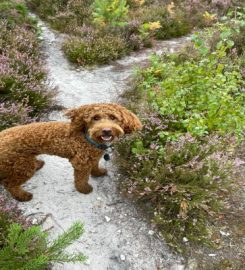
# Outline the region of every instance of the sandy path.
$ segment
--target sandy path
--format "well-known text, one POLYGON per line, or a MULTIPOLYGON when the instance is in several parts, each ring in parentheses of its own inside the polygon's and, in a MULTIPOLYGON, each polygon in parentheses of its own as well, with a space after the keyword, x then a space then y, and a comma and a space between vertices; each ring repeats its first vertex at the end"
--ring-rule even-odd
MULTIPOLYGON (((85 234, 69 250, 74 251, 81 251, 90 258, 85 265, 73 264, 55 265, 53 269, 63 269, 68 270, 72 269, 107 270, 151 270, 164 269, 171 270, 184 268, 181 264, 181 259, 170 252, 165 243, 158 239, 156 233, 152 231, 150 227, 133 206, 119 195, 116 190, 117 182, 117 174, 109 161, 106 165, 109 170, 109 176, 90 180, 94 188, 93 194, 85 195, 78 193, 73 187, 73 169, 67 160, 56 157, 44 155, 40 157, 47 163, 26 185, 26 189, 34 193, 33 201, 26 203, 19 203, 20 207, 28 214, 34 215, 38 218, 47 214, 51 215, 44 224, 44 228, 53 227, 51 231, 54 235, 68 228, 73 222, 79 220, 85 224, 85 234)), ((132 74, 134 64, 144 62, 153 50, 146 50, 142 52, 133 54, 111 65, 90 70, 79 69, 69 63, 62 54, 61 47, 62 36, 53 32, 40 22, 43 31, 42 36, 44 44, 44 49, 47 56, 47 66, 49 70, 50 78, 59 89, 58 102, 68 108, 90 103, 115 101, 120 93, 125 89, 128 76, 132 74)), ((177 49, 184 42, 185 38, 161 42, 157 44, 155 51, 166 50, 171 52, 177 49)), ((49 119, 56 120, 63 119, 62 113, 52 113, 49 119)))

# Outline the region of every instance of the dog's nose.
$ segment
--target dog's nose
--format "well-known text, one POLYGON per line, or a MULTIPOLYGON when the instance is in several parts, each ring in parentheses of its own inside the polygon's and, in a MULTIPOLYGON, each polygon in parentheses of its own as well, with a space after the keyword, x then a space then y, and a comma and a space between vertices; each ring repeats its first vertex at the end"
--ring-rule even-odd
POLYGON ((109 128, 104 128, 102 131, 103 135, 108 136, 110 136, 112 132, 113 131, 109 128))

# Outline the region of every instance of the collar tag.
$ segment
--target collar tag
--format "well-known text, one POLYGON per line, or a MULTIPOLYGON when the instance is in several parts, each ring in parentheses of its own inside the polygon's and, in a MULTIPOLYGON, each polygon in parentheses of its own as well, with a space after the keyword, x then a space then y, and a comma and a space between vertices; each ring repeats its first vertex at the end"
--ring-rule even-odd
POLYGON ((105 161, 109 161, 110 160, 110 156, 109 153, 105 153, 104 158, 105 161))

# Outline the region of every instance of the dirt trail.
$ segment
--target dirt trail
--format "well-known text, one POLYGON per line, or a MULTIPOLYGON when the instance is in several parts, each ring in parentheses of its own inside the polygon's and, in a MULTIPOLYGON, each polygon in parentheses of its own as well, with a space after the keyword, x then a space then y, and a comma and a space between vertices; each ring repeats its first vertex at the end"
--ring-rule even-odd
MULTIPOLYGON (((33 201, 26 203, 19 203, 20 207, 28 214, 35 216, 37 220, 49 213, 49 216, 44 223, 45 228, 52 227, 51 232, 55 235, 67 229, 73 222, 79 220, 85 224, 85 233, 80 240, 71 247, 71 251, 81 251, 90 258, 85 265, 73 264, 55 265, 53 269, 63 269, 68 270, 72 269, 107 270, 155 270, 159 269, 176 270, 184 269, 180 258, 171 253, 165 243, 158 238, 156 233, 150 227, 133 206, 119 195, 117 191, 117 173, 110 162, 105 164, 109 171, 109 176, 96 179, 91 178, 90 181, 94 188, 93 194, 85 195, 81 194, 76 191, 73 184, 73 169, 67 160, 57 157, 44 155, 40 156, 47 164, 26 185, 26 189, 34 193, 33 201)), ((138 53, 134 53, 130 56, 116 62, 112 65, 100 67, 93 70, 87 70, 75 67, 67 61, 61 50, 62 35, 56 33, 48 29, 44 23, 40 22, 45 53, 47 57, 47 67, 49 71, 50 80, 59 88, 58 102, 67 108, 75 107, 84 104, 115 101, 119 95, 126 87, 127 78, 133 73, 134 64, 143 63, 153 51, 159 52, 165 50, 172 52, 179 48, 186 40, 186 38, 175 39, 168 41, 159 42, 155 48, 138 53)), ((62 113, 53 113, 49 116, 51 120, 64 120, 62 113)))

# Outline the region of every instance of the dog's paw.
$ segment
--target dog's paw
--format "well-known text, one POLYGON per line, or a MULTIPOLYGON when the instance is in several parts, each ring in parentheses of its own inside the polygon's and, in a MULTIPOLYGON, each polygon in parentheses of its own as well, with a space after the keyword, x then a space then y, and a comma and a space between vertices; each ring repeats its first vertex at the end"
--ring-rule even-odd
POLYGON ((15 199, 19 201, 24 202, 30 201, 33 197, 33 194, 29 192, 23 191, 22 190, 21 194, 16 194, 18 195, 12 194, 12 195, 15 199))
POLYGON ((91 175, 94 177, 98 177, 107 175, 108 173, 107 169, 101 168, 100 169, 94 170, 92 170, 91 175))
POLYGON ((79 193, 87 194, 91 193, 93 191, 93 187, 89 184, 85 184, 87 185, 78 186, 80 187, 76 186, 77 191, 81 192, 79 193))
POLYGON ((36 171, 39 170, 44 166, 45 162, 41 160, 37 160, 36 163, 36 171))

